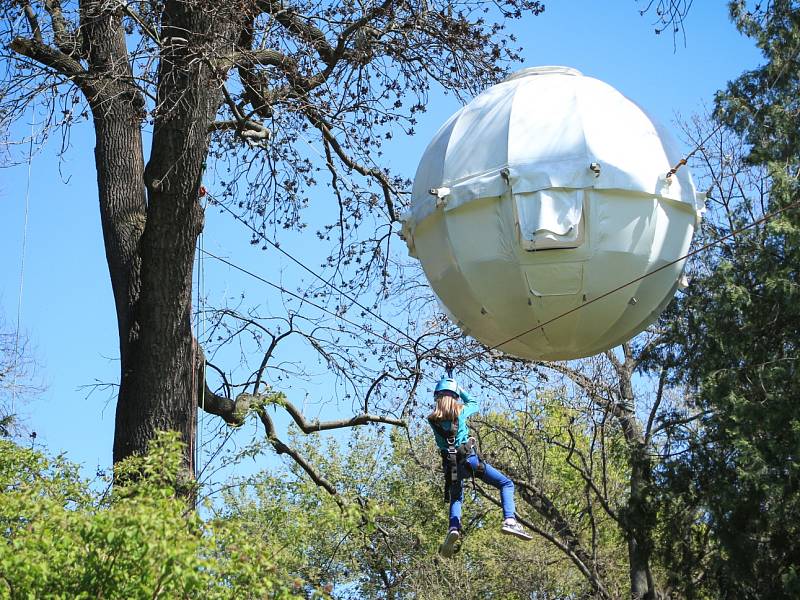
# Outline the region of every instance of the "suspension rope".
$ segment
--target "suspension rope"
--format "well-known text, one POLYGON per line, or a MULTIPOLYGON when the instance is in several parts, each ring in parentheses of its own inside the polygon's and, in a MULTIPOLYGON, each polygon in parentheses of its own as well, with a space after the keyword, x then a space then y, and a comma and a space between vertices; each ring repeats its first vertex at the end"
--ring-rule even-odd
MULTIPOLYGON (((333 311, 279 285, 229 260, 203 249, 202 253, 246 275, 319 310, 379 339, 386 344, 399 348, 403 348, 402 344, 363 325, 346 318, 339 313, 333 311)), ((404 335, 411 343, 413 348, 418 348, 422 350, 420 360, 424 359, 426 354, 433 359, 437 358, 435 350, 424 345, 419 339, 415 339, 405 333, 404 335)), ((449 368, 452 376, 452 368, 453 364, 451 360, 438 357, 445 368, 449 368)), ((478 375, 476 369, 470 369, 478 375)), ((466 362, 462 360, 459 364, 466 362)))
POLYGON ((692 151, 683 158, 682 158, 667 172, 666 177, 668 179, 675 175, 680 168, 688 163, 688 162, 705 144, 705 143, 720 131, 724 125, 724 123, 719 123, 710 134, 709 134, 698 144, 695 147, 692 151))
MULTIPOLYGON (((712 131, 709 135, 708 135, 687 155, 678 161, 678 163, 667 172, 666 177, 668 180, 697 153, 704 146, 706 142, 719 132, 726 124, 720 122, 712 131)), ((800 51, 800 40, 792 52, 790 58, 784 64, 777 75, 767 89, 765 93, 769 93, 783 74, 788 65, 792 63, 800 51)), ((761 106, 754 114, 744 131, 748 132, 758 115, 766 106, 761 106)))
POLYGON ((13 363, 10 413, 13 417, 15 413, 17 390, 17 382, 19 359, 19 344, 23 301, 24 279, 25 263, 29 214, 29 203, 32 172, 32 157, 36 115, 34 106, 31 124, 31 134, 29 144, 27 166, 27 176, 24 207, 24 217, 20 265, 19 278, 19 285, 16 322, 13 363))
MULTIPOLYGON (((319 310, 378 338, 387 343, 399 347, 403 347, 398 342, 349 319, 334 311, 316 303, 269 280, 247 269, 236 264, 229 260, 214 254, 206 250, 202 250, 202 253, 271 287, 319 310)), ((415 346, 419 346, 426 350, 418 341, 406 335, 415 346)))
MULTIPOLYGON (((196 291, 197 297, 196 301, 197 311, 195 326, 195 339, 198 347, 206 334, 205 305, 205 290, 204 233, 202 230, 198 236, 197 247, 197 256, 196 291)), ((205 359, 199 374, 196 367, 196 358, 194 348, 192 366, 195 385, 194 396, 200 395, 200 409, 197 414, 197 429, 195 449, 195 473, 198 480, 202 470, 201 459, 202 461, 203 431, 205 420, 205 359)), ((198 202, 207 194, 204 186, 200 187, 198 202)), ((204 213, 208 202, 204 201, 202 209, 204 213)))
MULTIPOLYGON (((403 348, 402 344, 363 325, 348 319, 338 313, 333 311, 283 287, 231 261, 203 249, 202 253, 273 288, 336 318, 352 326, 377 338, 391 346, 399 348, 403 348)), ((426 354, 435 359, 435 351, 427 347, 418 340, 404 334, 412 343, 412 347, 423 350, 420 360, 422 360, 426 354)), ((446 365, 452 376, 452 365, 448 358, 446 365)), ((473 368, 473 372, 478 373, 473 368)))

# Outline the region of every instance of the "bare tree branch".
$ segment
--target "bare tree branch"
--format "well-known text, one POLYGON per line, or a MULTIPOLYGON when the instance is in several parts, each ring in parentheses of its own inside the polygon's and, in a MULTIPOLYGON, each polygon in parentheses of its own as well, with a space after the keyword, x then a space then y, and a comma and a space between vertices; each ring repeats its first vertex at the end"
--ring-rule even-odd
POLYGON ((342 162, 348 167, 354 170, 364 176, 374 179, 380 183, 384 193, 384 199, 388 213, 392 222, 397 221, 398 217, 395 210, 392 196, 394 189, 386 175, 376 168, 368 169, 351 158, 342 147, 331 131, 330 127, 319 114, 310 110, 306 113, 311 123, 322 133, 323 137, 328 143, 342 162))
MULTIPOLYGON (((545 539, 565 554, 572 563, 577 567, 597 593, 599 598, 606 600, 611 600, 611 596, 607 593, 598 574, 597 567, 586 552, 582 548, 576 538, 570 537, 570 530, 556 530, 560 532, 555 535, 544 530, 517 513, 517 518, 524 526, 545 539), (567 533, 568 541, 563 539, 563 533, 567 533)), ((523 483, 518 488, 523 499, 532 507, 538 511, 537 504, 538 500, 535 494, 531 494, 523 483)), ((482 486, 476 486, 480 495, 497 506, 501 506, 500 502, 494 495, 485 491, 482 486)), ((548 518, 544 513, 543 517, 548 518)))
POLYGON ((655 400, 652 404, 645 429, 645 441, 649 443, 651 439, 651 430, 662 401, 668 370, 666 367, 662 367, 660 372, 657 392, 655 400))
POLYGON ((276 394, 267 396, 242 394, 236 399, 252 403, 259 402, 266 404, 281 406, 289 413, 302 432, 309 433, 344 428, 371 423, 382 423, 406 428, 406 423, 399 419, 380 415, 362 414, 348 418, 328 421, 308 421, 298 409, 281 394, 276 394))
POLYGON ((40 26, 35 12, 28 2, 25 1, 23 10, 26 18, 31 29, 34 41, 42 45, 43 40, 40 26))
POLYGON ((62 52, 39 41, 17 37, 10 43, 10 48, 21 55, 28 57, 55 71, 69 80, 73 81, 81 87, 88 97, 96 97, 98 93, 96 86, 92 85, 89 75, 80 63, 62 52))
POLYGON ((266 436, 278 454, 287 454, 302 468, 315 484, 326 490, 334 499, 341 509, 345 508, 346 504, 339 494, 335 487, 314 468, 300 453, 283 442, 278 438, 273 424, 271 419, 263 408, 259 408, 258 413, 259 417, 265 429, 266 436))
POLYGON ((328 42, 325 33, 301 17, 293 8, 289 7, 281 0, 263 0, 257 5, 260 9, 269 14, 292 34, 309 43, 315 48, 320 58, 327 64, 334 62, 335 52, 328 42))

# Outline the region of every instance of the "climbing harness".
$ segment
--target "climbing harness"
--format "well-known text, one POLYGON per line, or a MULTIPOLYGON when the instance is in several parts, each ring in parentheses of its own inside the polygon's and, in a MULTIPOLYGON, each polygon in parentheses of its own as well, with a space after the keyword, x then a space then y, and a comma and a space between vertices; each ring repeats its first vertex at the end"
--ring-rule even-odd
POLYGON ((458 451, 455 442, 455 431, 444 429, 440 423, 431 419, 427 419, 430 425, 445 441, 447 448, 440 451, 442 457, 444 474, 444 501, 448 502, 451 496, 451 488, 458 483, 458 451))
POLYGON ((482 476, 485 471, 485 464, 477 451, 477 443, 474 437, 468 438, 466 442, 457 446, 455 433, 452 429, 452 423, 450 430, 444 428, 439 422, 429 419, 428 421, 431 426, 445 441, 447 448, 440 450, 444 473, 444 501, 449 502, 453 496, 453 489, 459 482, 459 467, 468 468, 474 484, 474 475, 482 476), (474 470, 467 459, 473 455, 477 457, 477 465, 474 470))

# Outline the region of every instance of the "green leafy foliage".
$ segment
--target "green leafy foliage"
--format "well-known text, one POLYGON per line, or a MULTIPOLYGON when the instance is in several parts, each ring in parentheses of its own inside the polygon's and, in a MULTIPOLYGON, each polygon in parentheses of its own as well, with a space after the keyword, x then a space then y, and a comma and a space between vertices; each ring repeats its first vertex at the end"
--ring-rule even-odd
MULTIPOLYGON (((347 507, 343 512, 333 498, 293 465, 262 474, 254 486, 252 481, 228 488, 214 520, 239 524, 249 538, 269 537, 277 551, 273 558, 287 570, 315 587, 332 589, 336 598, 414 598, 424 600, 451 599, 456 585, 459 597, 514 598, 551 598, 584 597, 591 589, 586 580, 562 551, 540 536, 527 543, 501 534, 502 511, 491 499, 500 499, 496 490, 478 482, 489 498, 475 491, 471 482, 465 480, 464 535, 460 551, 451 559, 444 559, 437 553, 448 527, 448 506, 443 500, 443 480, 439 454, 425 423, 420 431, 384 433, 377 428, 360 429, 344 441, 321 444, 317 436, 297 436, 291 441, 330 481, 347 507)), ((626 589, 625 550, 617 529, 595 506, 597 516, 590 516, 586 506, 585 482, 570 468, 561 468, 567 450, 552 445, 534 428, 522 428, 525 447, 510 445, 500 432, 507 426, 517 426, 515 415, 498 414, 487 417, 491 424, 477 427, 491 458, 517 468, 527 452, 536 457, 535 469, 542 474, 539 480, 577 527, 588 548, 593 538, 610 589, 626 589)), ((541 419, 549 434, 566 439, 571 416, 554 403, 541 419)), ((549 532, 551 526, 517 494, 518 514, 549 532)), ((608 486, 622 486, 624 478, 619 464, 608 464, 608 486)), ((587 450, 588 438, 577 433, 580 447, 587 450)))
POLYGON ((740 30, 761 48, 767 63, 738 77, 717 99, 717 118, 748 143, 738 169, 730 155, 716 157, 727 169, 728 196, 722 194, 721 176, 717 175, 719 216, 706 226, 706 235, 713 240, 746 227, 763 215, 771 215, 765 222, 736 233, 709 256, 680 306, 673 337, 678 348, 676 365, 696 396, 696 408, 705 415, 701 428, 684 435, 685 453, 664 469, 664 554, 674 573, 673 582, 685 597, 796 598, 800 595, 800 462, 800 381, 798 369, 800 332, 800 126, 798 121, 800 29, 800 5, 796 1, 780 0, 768 3, 731 2, 731 14, 740 30))
POLYGON ((285 599, 298 597, 299 589, 269 559, 274 552, 269 540, 249 538, 232 522, 204 523, 176 492, 181 451, 177 436, 162 434, 152 442, 148 456, 131 458, 118 467, 123 481, 110 493, 99 493, 78 476, 77 467, 61 457, 52 458, 37 450, 23 448, 3 439, 0 443, 0 598, 266 598, 285 599))
MULTIPOLYGON (((540 390, 537 401, 518 412, 492 413, 478 420, 478 432, 486 459, 517 482, 517 513, 533 526, 563 543, 579 556, 612 596, 624 596, 629 585, 627 552, 620 523, 605 511, 599 499, 615 509, 623 506, 627 499, 629 475, 624 441, 618 429, 611 425, 602 434, 597 428, 599 417, 590 406, 578 406, 568 400, 563 389, 556 387, 546 391, 540 390), (590 480, 602 490, 602 494, 593 493, 587 485, 590 480)), ((532 562, 538 562, 539 589, 559 597, 570 594, 592 595, 592 586, 563 552, 542 537, 530 550, 539 559, 529 558, 532 562)))

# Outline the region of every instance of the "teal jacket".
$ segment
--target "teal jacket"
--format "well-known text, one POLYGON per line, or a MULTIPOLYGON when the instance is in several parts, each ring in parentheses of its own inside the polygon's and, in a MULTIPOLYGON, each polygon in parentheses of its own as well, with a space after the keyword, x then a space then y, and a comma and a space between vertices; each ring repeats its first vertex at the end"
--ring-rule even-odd
MULTIPOLYGON (((478 401, 471 397, 465 390, 459 389, 459 395, 463 403, 463 407, 459 415, 458 420, 456 434, 456 446, 460 445, 466 442, 469 436, 467 420, 472 415, 478 410, 478 401)), ((443 450, 447 450, 447 444, 445 439, 434 430, 435 441, 439 449, 443 450)), ((439 425, 446 430, 452 430, 453 425, 450 419, 439 421, 439 425)))

